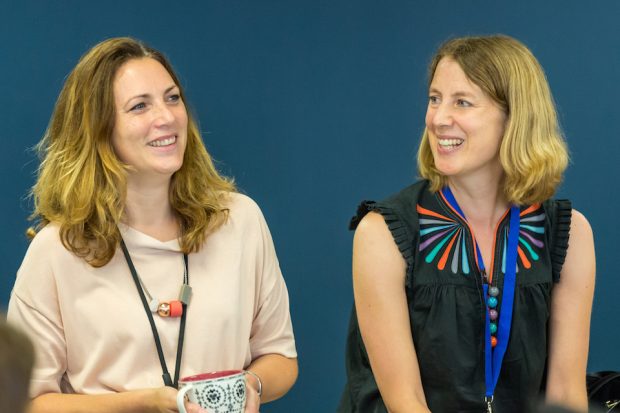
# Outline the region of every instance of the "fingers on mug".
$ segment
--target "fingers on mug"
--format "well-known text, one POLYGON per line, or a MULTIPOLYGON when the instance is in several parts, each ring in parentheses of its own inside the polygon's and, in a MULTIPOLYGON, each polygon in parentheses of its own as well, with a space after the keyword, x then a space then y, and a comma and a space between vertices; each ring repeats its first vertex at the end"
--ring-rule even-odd
POLYGON ((223 372, 208 373, 185 378, 179 381, 183 385, 177 394, 177 406, 180 413, 187 413, 185 406, 185 398, 188 397, 190 401, 198 404, 209 411, 215 411, 225 413, 243 413, 246 402, 246 371, 225 371, 223 372), (192 390, 191 397, 186 394, 192 390))

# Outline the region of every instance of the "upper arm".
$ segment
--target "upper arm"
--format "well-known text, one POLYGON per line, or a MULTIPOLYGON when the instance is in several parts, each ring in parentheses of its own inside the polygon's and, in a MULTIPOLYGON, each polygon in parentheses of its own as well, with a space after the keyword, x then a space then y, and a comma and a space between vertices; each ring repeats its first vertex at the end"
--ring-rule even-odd
POLYGON ((252 236, 245 234, 244 243, 254 239, 256 244, 255 281, 255 289, 254 293, 255 305, 250 337, 251 356, 253 360, 266 354, 280 354, 288 358, 293 358, 297 357, 289 306, 289 297, 287 287, 280 268, 272 238, 269 229, 262 213, 257 205, 251 200, 252 228, 252 236))
POLYGON ((411 331, 405 289, 406 264, 382 216, 372 212, 366 215, 360 223, 354 236, 353 257, 353 280, 356 310, 361 334, 368 353, 372 370, 386 405, 390 410, 396 410, 397 405, 410 406, 414 403, 425 404, 411 331))
POLYGON ((555 285, 552 293, 550 323, 549 368, 547 391, 548 398, 581 408, 585 407, 585 378, 589 340, 590 321, 595 281, 595 256, 592 230, 584 215, 573 209, 571 221, 569 244, 559 283, 555 285))
POLYGON ((64 249, 51 229, 46 226, 35 238, 31 243, 17 274, 16 281, 9 302, 7 316, 8 320, 19 327, 27 334, 34 344, 36 354, 30 389, 32 397, 45 392, 60 392, 60 381, 67 368, 66 345, 63 322, 59 306, 59 300, 55 269, 51 262, 64 249))

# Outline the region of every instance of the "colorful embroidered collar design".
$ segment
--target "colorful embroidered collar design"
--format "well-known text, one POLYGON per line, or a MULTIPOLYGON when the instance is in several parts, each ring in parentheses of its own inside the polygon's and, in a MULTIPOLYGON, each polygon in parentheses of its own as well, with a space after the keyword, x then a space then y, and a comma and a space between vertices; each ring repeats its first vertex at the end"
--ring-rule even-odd
MULTIPOLYGON (((424 261, 429 264, 435 262, 438 269, 442 271, 448 267, 453 274, 459 273, 459 269, 465 275, 470 275, 472 266, 477 263, 470 263, 466 248, 466 238, 468 231, 460 221, 418 205, 416 209, 419 215, 420 230, 419 234, 420 238, 419 250, 423 255, 424 261)), ((542 249, 544 248, 545 220, 546 216, 540 204, 534 204, 520 212, 519 240, 517 273, 520 268, 528 270, 532 267, 532 261, 539 261, 542 249)), ((501 271, 505 274, 506 266, 506 250, 508 230, 508 224, 501 231, 503 240, 502 261, 501 271)))

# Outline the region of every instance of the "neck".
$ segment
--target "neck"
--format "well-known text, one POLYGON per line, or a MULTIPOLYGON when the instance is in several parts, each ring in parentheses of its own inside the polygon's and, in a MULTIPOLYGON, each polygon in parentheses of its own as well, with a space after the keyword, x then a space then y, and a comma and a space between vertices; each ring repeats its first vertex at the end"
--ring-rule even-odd
POLYGON ((465 214, 469 222, 477 223, 486 227, 493 228, 504 214, 510 205, 506 199, 500 187, 501 176, 495 182, 489 180, 481 184, 479 181, 474 183, 461 179, 460 180, 450 179, 448 185, 459 205, 465 214))
POLYGON ((127 191, 124 215, 124 220, 126 224, 135 229, 161 241, 168 241, 178 237, 178 225, 177 220, 171 206, 169 198, 169 185, 155 184, 149 184, 142 181, 138 182, 129 178, 127 186, 127 191))

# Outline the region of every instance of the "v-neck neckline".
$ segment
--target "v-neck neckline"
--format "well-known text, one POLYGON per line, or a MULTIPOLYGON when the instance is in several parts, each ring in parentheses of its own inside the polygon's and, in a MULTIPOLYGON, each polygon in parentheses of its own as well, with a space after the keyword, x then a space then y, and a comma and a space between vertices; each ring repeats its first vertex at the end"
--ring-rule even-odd
POLYGON ((181 252, 180 244, 178 239, 174 239, 167 241, 161 241, 126 224, 119 224, 119 229, 124 240, 131 249, 140 249, 159 250, 177 252, 181 252))
MULTIPOLYGON (((495 273, 499 274, 496 263, 501 259, 501 253, 503 250, 504 241, 500 236, 504 228, 508 225, 511 207, 506 210, 496 224, 493 236, 493 240, 491 254, 491 262, 488 266, 483 261, 481 267, 477 251, 477 244, 474 231, 464 215, 455 209, 445 197, 441 191, 438 191, 436 195, 444 210, 454 219, 459 222, 468 234, 467 241, 471 247, 470 251, 476 264, 476 268, 480 276, 486 278, 489 284, 493 284, 495 273)), ((496 284, 500 280, 495 280, 496 284)))

